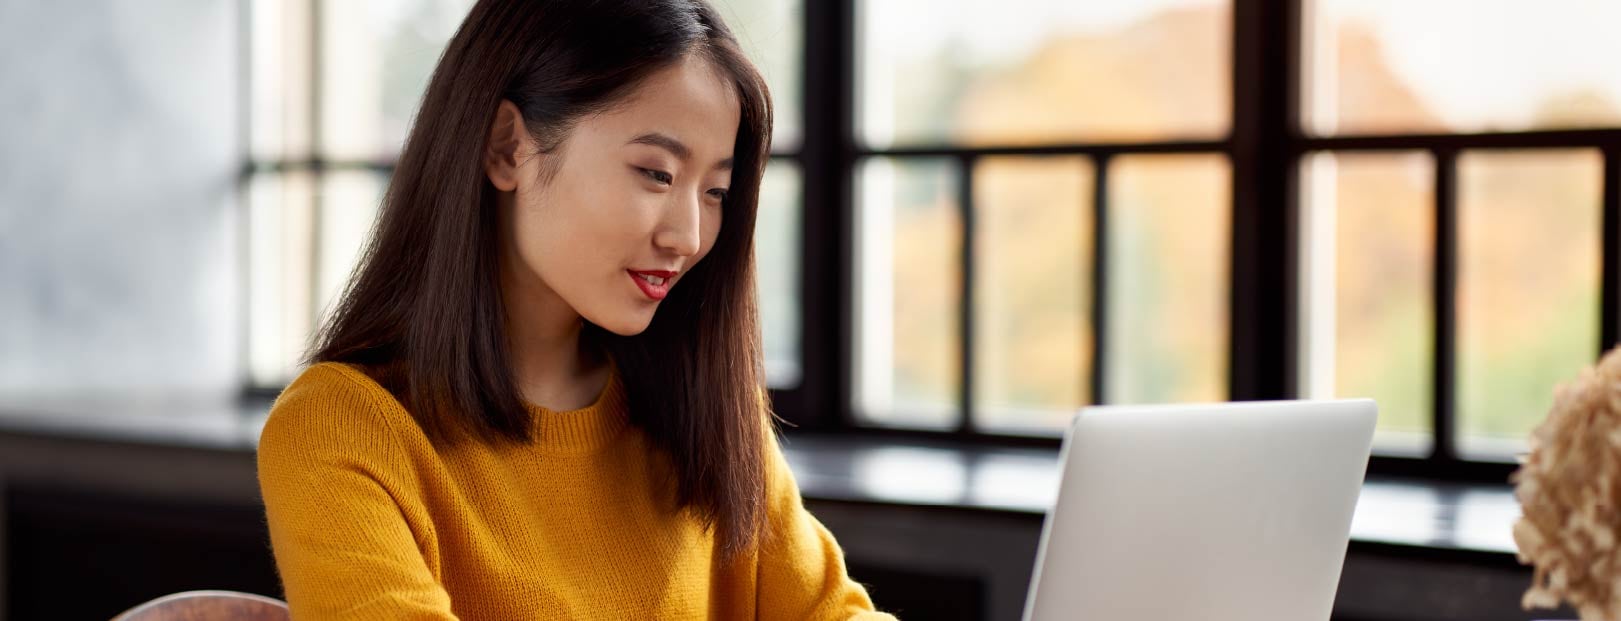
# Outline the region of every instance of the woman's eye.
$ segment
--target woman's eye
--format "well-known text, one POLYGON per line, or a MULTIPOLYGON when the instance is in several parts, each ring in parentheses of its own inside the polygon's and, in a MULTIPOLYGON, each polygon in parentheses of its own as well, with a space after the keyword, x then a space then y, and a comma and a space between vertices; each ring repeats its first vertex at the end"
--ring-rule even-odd
POLYGON ((667 185, 671 183, 673 179, 668 173, 656 170, 641 168, 640 171, 646 176, 659 183, 667 185))
POLYGON ((724 189, 717 188, 709 191, 709 194, 724 202, 728 194, 728 190, 724 189))

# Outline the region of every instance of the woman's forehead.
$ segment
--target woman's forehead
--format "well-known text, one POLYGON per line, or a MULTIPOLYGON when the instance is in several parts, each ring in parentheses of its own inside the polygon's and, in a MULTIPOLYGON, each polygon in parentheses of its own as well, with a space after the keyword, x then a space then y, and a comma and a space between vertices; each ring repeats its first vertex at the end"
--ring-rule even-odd
POLYGON ((645 80, 621 103, 594 119, 624 142, 659 146, 660 142, 679 144, 678 148, 668 149, 676 155, 700 161, 713 162, 730 157, 741 115, 741 107, 734 87, 708 61, 689 57, 689 59, 658 71, 645 80))

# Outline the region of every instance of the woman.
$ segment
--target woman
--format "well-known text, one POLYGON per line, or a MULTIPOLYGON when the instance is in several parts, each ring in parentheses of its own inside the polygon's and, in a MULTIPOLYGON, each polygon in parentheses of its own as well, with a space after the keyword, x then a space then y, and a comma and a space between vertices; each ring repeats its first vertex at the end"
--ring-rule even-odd
POLYGON ((839 545, 805 509, 778 447, 764 398, 752 244, 759 187, 769 148, 771 105, 767 88, 713 8, 701 0, 480 0, 440 58, 361 265, 313 349, 309 367, 278 398, 260 439, 259 473, 276 560, 295 619, 880 618, 863 587, 847 578, 839 545))

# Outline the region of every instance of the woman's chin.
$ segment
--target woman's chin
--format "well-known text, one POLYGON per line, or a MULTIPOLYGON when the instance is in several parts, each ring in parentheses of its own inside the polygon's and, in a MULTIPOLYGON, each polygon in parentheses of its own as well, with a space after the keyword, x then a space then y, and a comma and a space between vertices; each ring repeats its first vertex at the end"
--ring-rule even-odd
POLYGON ((614 334, 627 337, 637 335, 645 331, 651 323, 652 313, 641 313, 628 311, 614 314, 615 316, 602 318, 603 321, 592 320, 592 323, 614 334))

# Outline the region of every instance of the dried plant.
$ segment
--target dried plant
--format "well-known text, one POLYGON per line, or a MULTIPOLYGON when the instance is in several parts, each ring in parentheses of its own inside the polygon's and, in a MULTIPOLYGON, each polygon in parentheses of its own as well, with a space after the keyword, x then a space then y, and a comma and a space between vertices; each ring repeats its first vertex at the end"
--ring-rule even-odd
POLYGON ((1533 583, 1521 599, 1523 608, 1555 608, 1563 601, 1574 607, 1584 621, 1621 619, 1621 567, 1617 554, 1617 541, 1621 534, 1621 409, 1621 347, 1606 354, 1596 366, 1585 369, 1575 380, 1559 386, 1547 418, 1531 434, 1528 453, 1512 478, 1524 515, 1513 527, 1519 562, 1534 566, 1533 583))

